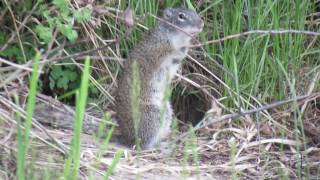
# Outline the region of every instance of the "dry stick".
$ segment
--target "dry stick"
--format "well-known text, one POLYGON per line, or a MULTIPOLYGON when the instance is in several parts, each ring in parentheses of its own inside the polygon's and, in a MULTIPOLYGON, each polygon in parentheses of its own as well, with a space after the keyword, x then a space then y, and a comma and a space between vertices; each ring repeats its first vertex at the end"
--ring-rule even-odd
MULTIPOLYGON (((56 139, 52 136, 50 134, 38 121, 33 118, 32 122, 33 126, 45 133, 57 146, 53 145, 45 140, 38 138, 41 140, 45 143, 52 146, 52 147, 56 149, 62 153, 65 154, 67 153, 66 148, 65 148, 63 143, 56 139)), ((11 101, 4 97, 5 96, 0 95, 0 102, 8 108, 12 109, 14 112, 18 113, 24 118, 25 118, 25 114, 23 109, 22 109, 16 105, 11 101)), ((23 127, 24 128, 22 124, 21 127, 23 127)))
MULTIPOLYGON (((51 146, 60 152, 64 154, 66 154, 63 149, 59 149, 61 148, 57 146, 56 145, 51 143, 43 138, 39 136, 35 133, 32 131, 31 130, 31 135, 32 135, 37 138, 41 141, 50 146, 51 146)), ((17 125, 21 128, 24 129, 24 126, 20 124, 17 124, 17 121, 12 119, 9 115, 3 112, 2 111, 0 108, 0 117, 6 120, 11 122, 16 125, 17 125)))
POLYGON ((14 63, 0 57, 0 63, 3 63, 9 65, 18 69, 21 69, 31 72, 34 70, 30 68, 29 69, 28 64, 29 64, 31 63, 26 63, 26 65, 22 65, 14 63))
POLYGON ((58 34, 58 29, 56 28, 55 27, 51 41, 48 43, 47 47, 47 51, 46 53, 42 55, 42 59, 44 60, 48 58, 47 57, 49 56, 49 54, 53 47, 55 41, 54 41, 56 38, 58 34))
POLYGON ((69 58, 76 58, 84 56, 94 52, 102 50, 110 46, 114 43, 115 43, 119 41, 118 38, 105 45, 101 47, 92 49, 82 52, 77 53, 70 55, 61 57, 53 58, 43 61, 41 61, 41 63, 45 63, 53 61, 59 61, 69 58))
MULTIPOLYGON (((8 76, 5 80, 1 81, 0 82, 0 88, 1 88, 7 84, 8 82, 12 82, 14 79, 18 79, 19 77, 23 77, 29 73, 29 71, 23 71, 23 69, 16 69, 15 72, 11 73, 10 76, 8 76)), ((26 67, 31 65, 32 63, 32 61, 28 61, 24 66, 26 67)), ((40 70, 39 72, 41 72, 40 70)))
POLYGON ((286 104, 296 101, 300 101, 306 99, 311 99, 315 98, 320 97, 320 92, 319 92, 308 95, 298 96, 298 97, 285 100, 276 102, 274 103, 259 107, 255 109, 252 109, 247 111, 225 115, 218 118, 214 118, 211 120, 205 123, 203 121, 201 122, 199 123, 200 125, 195 128, 195 130, 197 130, 214 123, 219 122, 224 120, 233 119, 250 114, 269 109, 286 104), (202 123, 201 125, 200 123, 202 123))
MULTIPOLYGON (((113 57, 103 56, 105 57, 95 56, 90 56, 90 59, 95 60, 99 60, 118 61, 122 62, 126 60, 123 58, 113 57)), ((87 57, 77 57, 74 59, 79 60, 83 60, 87 57)))
MULTIPOLYGON (((43 55, 43 56, 47 55, 48 56, 55 52, 58 52, 63 49, 67 47, 70 48, 71 48, 77 45, 88 41, 88 39, 83 39, 69 44, 63 43, 60 45, 59 45, 56 47, 46 51, 43 55)), ((83 59, 86 57, 82 57, 83 59)), ((114 41, 113 39, 111 42, 114 41)), ((53 59, 53 57, 50 58, 53 59)))
MULTIPOLYGON (((84 56, 85 53, 90 53, 96 51, 100 51, 98 50, 103 49, 111 45, 112 43, 117 42, 117 39, 110 43, 103 46, 99 48, 95 48, 81 53, 78 53, 71 55, 66 51, 68 50, 63 49, 63 52, 68 55, 64 57, 68 57, 73 56, 70 58, 75 65, 82 71, 83 70, 80 64, 76 63, 77 62, 73 59, 76 58, 78 56, 84 56)), ((108 93, 96 79, 90 75, 89 78, 90 80, 102 93, 103 94, 112 102, 110 103, 114 103, 114 97, 108 93)), ((57 41, 55 42, 58 44, 60 44, 57 41)), ((62 57, 60 58, 65 58, 63 57, 62 57)), ((56 59, 61 59, 59 58, 58 58, 56 59)), ((54 59, 53 57, 52 59, 54 59)), ((44 62, 45 64, 45 61, 44 62)))
POLYGON ((199 89, 205 94, 209 96, 215 103, 219 105, 219 107, 224 109, 227 110, 225 106, 216 98, 206 89, 204 88, 200 85, 186 77, 183 76, 177 73, 176 75, 179 79, 180 78, 186 82, 199 89))
MULTIPOLYGON (((317 72, 313 79, 312 80, 309 86, 307 94, 310 95, 314 89, 316 84, 316 81, 317 83, 320 77, 320 72, 317 72)), ((307 106, 308 102, 309 101, 306 101, 301 108, 301 114, 303 114, 307 106)))
MULTIPOLYGON (((259 107, 260 108, 253 109, 246 111, 238 113, 229 114, 215 118, 212 119, 207 122, 205 122, 205 119, 200 122, 192 129, 197 130, 198 130, 203 128, 214 123, 215 123, 226 120, 233 120, 239 117, 255 113, 261 111, 262 111, 276 107, 290 103, 290 102, 299 101, 306 99, 311 99, 315 98, 320 97, 320 92, 319 92, 308 95, 298 96, 298 97, 285 100, 276 102, 268 105, 259 107)), ((186 137, 189 133, 187 132, 180 135, 180 138, 182 138, 186 137)))
POLYGON ((297 30, 251 30, 253 31, 242 32, 242 33, 230 35, 223 38, 208 41, 202 44, 199 44, 191 46, 192 47, 199 47, 204 45, 218 43, 231 39, 238 38, 242 36, 245 36, 253 34, 261 34, 268 35, 285 34, 303 34, 311 36, 320 36, 320 33, 318 32, 309 31, 297 30))
POLYGON ((102 46, 102 47, 92 49, 82 52, 76 53, 74 54, 61 57, 53 58, 43 61, 41 61, 41 63, 45 63, 53 61, 59 61, 69 58, 77 58, 82 57, 86 55, 90 54, 94 52, 104 50, 104 49, 109 47, 113 44, 115 43, 119 43, 122 38, 125 38, 129 35, 124 35, 126 36, 120 36, 115 38, 115 39, 108 41, 108 43, 107 44, 102 46))

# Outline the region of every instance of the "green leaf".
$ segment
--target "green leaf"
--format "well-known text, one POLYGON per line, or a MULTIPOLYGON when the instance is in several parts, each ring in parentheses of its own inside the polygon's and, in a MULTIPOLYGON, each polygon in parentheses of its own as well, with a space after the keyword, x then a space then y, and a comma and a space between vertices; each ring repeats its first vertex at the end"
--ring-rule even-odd
POLYGON ((0 53, 1 56, 5 56, 9 58, 12 58, 16 56, 22 55, 19 48, 15 46, 11 46, 13 47, 8 48, 3 51, 0 52, 0 53))
POLYGON ((63 75, 63 72, 61 66, 54 65, 56 66, 52 66, 52 70, 50 74, 51 77, 56 80, 61 76, 63 75))
POLYGON ((62 22, 64 22, 71 25, 72 23, 73 25, 74 20, 75 19, 71 16, 69 11, 61 11, 60 14, 61 15, 60 20, 62 22))
POLYGON ((66 90, 68 89, 68 85, 69 79, 65 78, 66 77, 62 77, 58 79, 57 83, 57 87, 60 88, 64 88, 62 89, 66 90))
POLYGON ((45 42, 48 43, 51 41, 52 37, 52 29, 50 27, 46 27, 42 25, 38 25, 35 30, 40 38, 41 39, 45 42))
POLYGON ((44 10, 42 13, 42 14, 46 19, 48 23, 50 28, 52 29, 52 28, 55 24, 55 20, 56 18, 50 16, 50 11, 48 10, 44 10))
POLYGON ((73 12, 75 14, 73 14, 75 19, 76 19, 77 22, 86 22, 90 20, 91 16, 92 10, 86 7, 78 9, 73 12))
POLYGON ((53 0, 53 2, 52 3, 58 8, 62 11, 68 11, 68 8, 69 0, 53 0))
POLYGON ((59 27, 58 28, 61 33, 65 36, 72 42, 73 42, 77 39, 78 35, 76 31, 72 29, 72 26, 65 24, 61 24, 57 26, 59 27))
POLYGON ((65 71, 66 78, 67 78, 71 81, 75 81, 76 80, 78 76, 76 72, 67 70, 68 71, 65 71))

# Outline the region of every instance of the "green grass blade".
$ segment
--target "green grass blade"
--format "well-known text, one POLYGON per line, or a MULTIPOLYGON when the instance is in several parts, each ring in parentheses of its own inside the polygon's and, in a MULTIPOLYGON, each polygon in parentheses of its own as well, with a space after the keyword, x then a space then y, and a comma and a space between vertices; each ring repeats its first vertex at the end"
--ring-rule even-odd
POLYGON ((24 180, 25 178, 25 163, 26 155, 28 150, 30 130, 31 130, 33 112, 35 107, 36 96, 37 90, 38 76, 39 62, 41 57, 40 52, 37 52, 37 53, 34 59, 33 69, 30 81, 29 93, 27 103, 27 110, 26 119, 24 124, 25 130, 24 128, 24 132, 22 135, 22 139, 18 137, 18 149, 17 176, 19 180, 24 180))
POLYGON ((121 157, 123 153, 123 150, 118 150, 115 154, 113 161, 112 161, 110 166, 109 167, 107 172, 104 178, 104 180, 108 180, 110 176, 110 174, 111 176, 113 172, 121 157))
POLYGON ((90 70, 90 59, 88 56, 85 61, 85 62, 82 79, 80 88, 80 92, 78 98, 77 97, 76 115, 76 119, 74 127, 74 135, 73 144, 74 152, 73 156, 74 164, 74 170, 73 177, 77 178, 78 172, 80 165, 80 146, 81 144, 80 139, 80 135, 82 127, 86 104, 88 94, 88 90, 90 70))
POLYGON ((73 138, 70 157, 66 160, 64 175, 66 179, 77 179, 80 166, 81 141, 80 136, 83 124, 83 120, 85 112, 86 103, 88 94, 89 79, 90 71, 90 59, 88 56, 85 61, 83 72, 79 93, 77 93, 77 97, 76 101, 77 101, 75 118, 74 131, 74 136, 73 138))

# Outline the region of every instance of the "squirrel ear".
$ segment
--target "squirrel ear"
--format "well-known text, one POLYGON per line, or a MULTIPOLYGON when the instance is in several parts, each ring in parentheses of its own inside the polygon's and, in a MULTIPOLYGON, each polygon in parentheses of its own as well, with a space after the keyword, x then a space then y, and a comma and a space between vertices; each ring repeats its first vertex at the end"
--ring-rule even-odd
POLYGON ((163 11, 163 15, 165 18, 170 17, 172 16, 173 12, 173 8, 167 8, 163 11))

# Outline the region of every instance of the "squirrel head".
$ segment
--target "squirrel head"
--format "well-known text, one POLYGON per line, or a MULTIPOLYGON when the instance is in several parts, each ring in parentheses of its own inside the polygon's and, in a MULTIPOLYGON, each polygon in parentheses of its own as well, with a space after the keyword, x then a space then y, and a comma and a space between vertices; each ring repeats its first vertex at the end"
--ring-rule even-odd
POLYGON ((186 46, 188 46, 190 42, 190 39, 198 34, 202 31, 204 24, 204 23, 200 16, 194 11, 190 9, 184 8, 166 8, 163 12, 162 18, 158 21, 157 26, 161 31, 162 32, 166 33, 166 35, 169 39, 173 41, 174 46, 180 46, 175 48, 180 48, 186 46), (178 40, 178 42, 174 41, 178 40))

